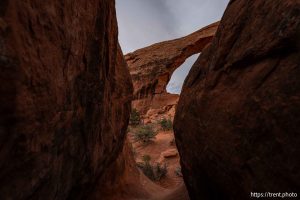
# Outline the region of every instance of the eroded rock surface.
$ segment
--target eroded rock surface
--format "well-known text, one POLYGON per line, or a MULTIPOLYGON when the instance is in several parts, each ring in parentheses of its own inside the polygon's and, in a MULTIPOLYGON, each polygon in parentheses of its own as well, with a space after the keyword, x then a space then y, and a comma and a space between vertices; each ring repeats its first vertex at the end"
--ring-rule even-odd
POLYGON ((151 108, 156 109, 160 109, 162 105, 171 107, 177 104, 177 101, 179 96, 175 94, 168 94, 166 91, 166 87, 173 73, 186 59, 194 54, 201 52, 204 47, 211 42, 212 38, 213 38, 218 26, 218 21, 193 33, 185 37, 173 40, 163 42, 152 45, 128 54, 125 57, 132 77, 134 88, 134 96, 133 107, 144 114, 151 108))
POLYGON ((121 51, 118 47, 116 18, 114 1, 105 0, 89 1, 58 0, 44 1, 21 1, 5 0, 0 2, 0 89, 1 93, 0 106, 0 199, 50 199, 87 199, 96 190, 100 180, 105 174, 108 168, 118 157, 122 149, 130 111, 130 102, 132 94, 132 85, 127 67, 121 51))
POLYGON ((279 1, 267 0, 232 0, 226 10, 215 37, 209 47, 205 49, 191 70, 184 84, 175 117, 175 133, 177 145, 179 149, 184 178, 190 194, 191 199, 248 199, 251 192, 281 192, 299 192, 300 186, 300 151, 299 147, 300 143, 300 53, 299 49, 300 27, 300 2, 292 0, 279 1))

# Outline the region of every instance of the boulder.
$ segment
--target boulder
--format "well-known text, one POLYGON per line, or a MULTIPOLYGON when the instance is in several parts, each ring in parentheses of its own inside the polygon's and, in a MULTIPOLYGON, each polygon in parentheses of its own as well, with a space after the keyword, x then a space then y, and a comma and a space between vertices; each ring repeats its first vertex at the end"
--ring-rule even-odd
POLYGON ((300 186, 300 131, 300 42, 300 2, 293 0, 278 1, 270 0, 231 0, 225 12, 215 37, 210 45, 202 53, 192 68, 184 84, 175 117, 174 128, 177 146, 180 154, 183 174, 191 199, 249 199, 251 192, 299 192, 300 186))
POLYGON ((119 156, 122 150, 130 112, 130 104, 132 96, 132 84, 125 60, 118 44, 117 24, 114 1, 107 0, 85 1, 63 0, 39 1, 40 0, 22 1, 5 0, 0 2, 0 90, 1 94, 0 103, 0 199, 42 199, 47 200, 60 199, 88 199, 98 187, 109 168, 119 156))

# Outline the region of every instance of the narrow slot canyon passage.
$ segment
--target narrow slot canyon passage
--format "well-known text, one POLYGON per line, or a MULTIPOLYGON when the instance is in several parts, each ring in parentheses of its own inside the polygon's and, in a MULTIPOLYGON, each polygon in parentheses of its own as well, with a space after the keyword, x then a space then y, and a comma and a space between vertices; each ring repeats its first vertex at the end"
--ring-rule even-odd
POLYGON ((175 70, 164 84, 166 93, 159 94, 153 98, 148 110, 145 114, 141 114, 134 106, 136 102, 133 102, 133 110, 131 114, 130 123, 128 129, 127 138, 131 145, 131 149, 137 166, 144 175, 163 189, 156 191, 156 198, 161 199, 176 199, 181 200, 188 199, 187 191, 183 179, 181 170, 179 153, 176 146, 174 133, 173 130, 173 124, 176 108, 183 82, 193 64, 199 56, 199 54, 195 54, 185 60, 184 63, 175 70))
MULTIPOLYGON (((156 191, 157 199, 166 199, 162 197, 171 195, 173 200, 177 196, 182 199, 189 199, 182 175, 179 154, 176 147, 176 143, 173 130, 173 122, 179 97, 178 93, 182 86, 184 79, 193 63, 197 58, 202 50, 212 39, 218 27, 218 22, 207 26, 187 36, 180 38, 148 46, 125 55, 125 59, 127 63, 132 78, 134 91, 133 94, 132 109, 128 132, 128 140, 131 145, 136 164, 140 172, 147 177, 155 184, 161 188, 156 191), (167 91, 169 82, 180 86, 171 93, 167 91), (169 48, 169 52, 164 50, 169 48), (172 76, 175 72, 175 77, 172 76)), ((146 187, 145 190, 150 189, 146 187)))
MULTIPOLYGON (((172 73, 166 75, 158 76, 154 90, 147 90, 144 95, 136 95, 137 99, 133 100, 132 105, 133 106, 129 123, 127 138, 130 144, 134 159, 138 168, 145 175, 143 179, 150 179, 144 182, 151 181, 161 188, 156 190, 156 196, 151 198, 158 199, 176 199, 180 200, 189 199, 182 176, 179 153, 176 146, 174 133, 173 130, 173 122, 180 93, 180 92, 184 79, 193 63, 200 54, 196 54, 189 58, 172 73), (170 84, 176 84, 176 88, 171 86, 170 84), (154 92, 159 90, 159 93, 154 92)), ((147 187, 151 187, 151 183, 145 186, 147 187)))
MULTIPOLYGON (((158 81, 164 88, 163 93, 155 94, 153 98, 148 99, 147 110, 144 114, 140 112, 145 104, 140 105, 138 102, 144 99, 138 99, 133 101, 133 106, 127 134, 127 138, 130 144, 134 159, 137 166, 144 175, 144 179, 151 179, 145 182, 151 181, 161 188, 156 190, 156 195, 153 199, 176 199, 180 200, 189 199, 182 175, 180 163, 180 157, 176 146, 174 133, 173 130, 173 122, 180 93, 183 82, 195 60, 199 57, 199 54, 195 54, 185 60, 183 64, 179 66, 174 72, 167 76, 169 78, 158 81)), ((145 186, 147 187, 151 187, 151 183, 145 186)))
MULTIPOLYGON (((176 145, 173 129, 173 122, 180 93, 184 80, 193 64, 199 56, 202 50, 212 39, 219 24, 214 23, 204 28, 186 36, 183 35, 184 32, 190 33, 194 31, 178 31, 170 29, 170 26, 162 27, 167 23, 171 22, 175 24, 180 22, 173 18, 172 9, 178 9, 169 7, 171 13, 165 16, 158 10, 153 10, 165 4, 163 3, 142 3, 134 0, 134 8, 130 7, 127 2, 117 1, 116 3, 120 34, 119 37, 122 48, 125 50, 125 57, 133 82, 134 87, 131 116, 127 133, 127 139, 130 145, 136 165, 144 182, 149 183, 149 181, 157 186, 155 196, 149 198, 158 199, 176 199, 180 200, 189 199, 182 175, 179 154, 176 145), (150 15, 151 12, 157 13, 157 15, 163 18, 161 22, 155 15, 150 15), (130 51, 134 46, 137 50, 126 54, 126 51, 130 51), (147 32, 150 24, 153 32, 147 32), (184 37, 174 39, 175 35, 184 37), (165 42, 159 43, 162 40, 168 40, 165 42), (131 29, 127 26, 130 22, 131 29), (136 33, 139 36, 133 38, 136 33), (140 18, 135 18, 138 14, 140 18)), ((215 11, 215 20, 214 22, 221 16, 222 11, 218 13, 219 6, 215 11)), ((146 184, 144 190, 150 190, 152 184, 146 184)), ((191 30, 194 27, 185 27, 191 30)))
POLYGON ((300 2, 296 0, 202 0, 105 0, 83 1, 74 0, 28 1, 2 0, 0 6, 0 200, 241 200, 257 198, 297 198, 300 194, 300 61, 300 2))

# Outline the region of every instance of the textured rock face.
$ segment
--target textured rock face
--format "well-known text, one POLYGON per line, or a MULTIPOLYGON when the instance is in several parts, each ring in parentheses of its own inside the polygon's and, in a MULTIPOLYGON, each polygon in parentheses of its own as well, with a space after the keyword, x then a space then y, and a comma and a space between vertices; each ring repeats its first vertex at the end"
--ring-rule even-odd
POLYGON ((194 54, 201 52, 206 45, 210 43, 218 27, 218 22, 217 22, 195 32, 185 37, 173 40, 163 42, 152 45, 128 54, 125 57, 127 63, 132 77, 134 88, 134 96, 133 107, 137 108, 141 112, 145 114, 150 107, 155 108, 159 107, 155 102, 165 101, 165 102, 175 98, 178 99, 179 95, 171 95, 166 93, 166 87, 170 79, 172 74, 186 59, 194 54))
POLYGON ((192 68, 185 82, 175 118, 175 132, 177 145, 180 153, 184 177, 191 199, 248 199, 251 192, 279 191, 294 192, 299 191, 300 185, 300 170, 299 150, 300 140, 299 134, 300 126, 300 54, 299 50, 300 22, 300 2, 291 0, 279 1, 242 0, 238 1, 232 0, 226 10, 215 37, 209 47, 205 50, 192 68))
POLYGON ((129 115, 132 86, 128 70, 117 40, 117 28, 114 1, 105 0, 87 1, 61 0, 43 1, 34 0, 30 1, 21 1, 5 0, 0 2, 0 89, 1 93, 0 106, 0 199, 86 199, 93 191, 111 164, 118 156, 122 148, 129 115))
POLYGON ((108 170, 104 177, 100 180, 99 187, 98 191, 93 192, 93 197, 90 199, 97 200, 129 200, 152 199, 153 192, 161 192, 162 188, 152 182, 147 178, 145 176, 137 167, 136 163, 134 159, 134 155, 131 143, 127 140, 125 140, 122 152, 114 163, 110 165, 108 170))

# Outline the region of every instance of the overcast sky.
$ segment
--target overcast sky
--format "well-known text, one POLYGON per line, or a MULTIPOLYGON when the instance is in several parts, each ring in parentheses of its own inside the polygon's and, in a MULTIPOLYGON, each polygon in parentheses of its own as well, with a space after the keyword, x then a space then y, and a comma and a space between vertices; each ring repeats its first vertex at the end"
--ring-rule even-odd
MULTIPOLYGON (((119 28, 119 40, 124 53, 126 54, 140 48, 142 48, 158 42, 173 39, 187 35, 203 27, 219 20, 220 20, 227 5, 230 0, 116 0, 117 15, 119 28)), ((190 68, 198 56, 193 56, 186 61, 182 66, 175 71, 168 85, 167 90, 172 93, 179 93, 183 82, 190 68)))

